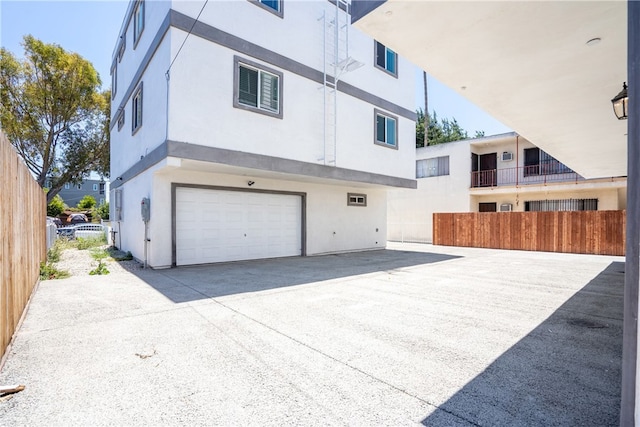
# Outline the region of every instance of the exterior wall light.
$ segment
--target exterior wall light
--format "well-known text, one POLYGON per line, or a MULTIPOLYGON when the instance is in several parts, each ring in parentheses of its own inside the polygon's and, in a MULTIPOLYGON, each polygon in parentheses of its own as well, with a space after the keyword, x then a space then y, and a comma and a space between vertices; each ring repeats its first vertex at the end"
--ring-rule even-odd
POLYGON ((613 105, 613 109, 616 116, 619 120, 624 120, 628 118, 628 104, 627 85, 624 81, 622 91, 617 94, 611 101, 613 105))

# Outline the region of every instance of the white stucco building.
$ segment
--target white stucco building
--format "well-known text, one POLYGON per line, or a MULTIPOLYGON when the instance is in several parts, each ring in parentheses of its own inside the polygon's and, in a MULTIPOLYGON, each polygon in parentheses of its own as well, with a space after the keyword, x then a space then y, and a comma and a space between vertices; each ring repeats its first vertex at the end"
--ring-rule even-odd
POLYGON ((391 190, 388 196, 388 240, 432 243, 433 212, 481 212, 555 210, 621 210, 626 208, 626 177, 611 177, 586 179, 515 132, 418 148, 416 156, 416 166, 417 190, 391 190))
POLYGON ((114 50, 112 67, 111 206, 116 245, 154 268, 235 260, 305 255, 385 248, 387 231, 387 191, 392 188, 416 188, 414 172, 415 157, 414 66, 383 45, 351 27, 346 2, 273 0, 202 2, 131 0, 114 50), (142 221, 142 199, 150 208, 148 222, 142 221))

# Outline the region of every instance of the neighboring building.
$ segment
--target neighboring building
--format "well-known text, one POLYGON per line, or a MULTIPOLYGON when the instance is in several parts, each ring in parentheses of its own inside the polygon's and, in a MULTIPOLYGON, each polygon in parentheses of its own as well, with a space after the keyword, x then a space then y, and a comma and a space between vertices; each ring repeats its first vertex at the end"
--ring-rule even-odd
MULTIPOLYGON (((109 184, 103 180, 87 179, 76 185, 67 182, 58 193, 68 207, 75 207, 85 195, 89 195, 94 197, 98 206, 104 203, 108 200, 108 188, 109 184)), ((50 180, 45 183, 46 188, 50 188, 50 180)))
POLYGON ((432 215, 438 212, 484 212, 507 211, 574 210, 620 210, 626 208, 626 177, 615 177, 586 180, 568 167, 515 133, 503 134, 418 148, 416 158, 417 191, 399 190, 391 191, 388 196, 388 239, 393 241, 432 242, 432 215))
POLYGON ((130 1, 113 57, 112 70, 111 189, 111 220, 117 234, 116 244, 156 268, 234 260, 306 255, 385 248, 386 241, 387 190, 393 188, 415 188, 415 66, 350 26, 346 2, 252 1, 213 2, 155 1, 130 1), (143 221, 142 208, 150 207, 148 224, 143 221))

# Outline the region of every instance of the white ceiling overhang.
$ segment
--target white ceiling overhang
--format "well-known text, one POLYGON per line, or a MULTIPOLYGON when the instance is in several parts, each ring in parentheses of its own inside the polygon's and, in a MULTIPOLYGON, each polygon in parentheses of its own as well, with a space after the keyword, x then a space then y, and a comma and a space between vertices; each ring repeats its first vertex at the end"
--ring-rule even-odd
POLYGON ((396 51, 539 147, 587 178, 622 176, 627 174, 626 145, 627 121, 620 121, 614 116, 610 100, 622 89, 622 83, 627 80, 627 1, 495 1, 441 2, 401 0, 388 0, 355 22, 355 26, 396 51), (586 43, 595 38, 601 39, 598 43, 586 43))

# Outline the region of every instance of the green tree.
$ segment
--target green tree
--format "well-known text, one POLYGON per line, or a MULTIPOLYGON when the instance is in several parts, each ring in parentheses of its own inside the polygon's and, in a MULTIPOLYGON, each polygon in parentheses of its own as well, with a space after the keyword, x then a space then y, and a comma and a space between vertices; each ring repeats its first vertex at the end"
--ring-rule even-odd
POLYGON ((67 52, 57 44, 46 44, 27 34, 23 41, 25 57, 21 60, 16 59, 13 54, 4 48, 0 49, 0 125, 42 188, 49 177, 53 181, 47 196, 47 202, 51 202, 65 183, 79 184, 93 170, 104 176, 108 176, 109 166, 109 136, 110 92, 99 92, 101 82, 98 74, 90 62, 75 53, 67 52))
POLYGON ((53 217, 57 217, 64 212, 66 206, 65 205, 63 200, 59 194, 56 194, 53 198, 47 205, 47 215, 53 217))
MULTIPOLYGON (((416 134, 416 147, 423 147, 425 139, 425 119, 427 122, 427 145, 433 145, 467 139, 469 138, 468 133, 460 126, 454 117, 450 120, 446 118, 439 120, 436 112, 426 115, 422 109, 417 109, 416 134)), ((483 131, 476 131, 475 137, 485 136, 483 131)))
POLYGON ((95 198, 90 195, 86 195, 78 202, 77 207, 80 209, 89 210, 95 207, 97 203, 95 198))

